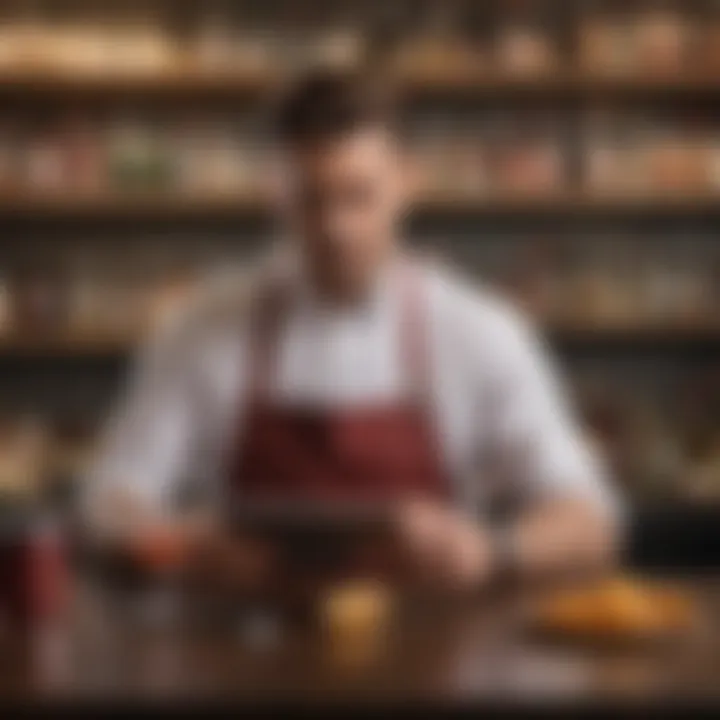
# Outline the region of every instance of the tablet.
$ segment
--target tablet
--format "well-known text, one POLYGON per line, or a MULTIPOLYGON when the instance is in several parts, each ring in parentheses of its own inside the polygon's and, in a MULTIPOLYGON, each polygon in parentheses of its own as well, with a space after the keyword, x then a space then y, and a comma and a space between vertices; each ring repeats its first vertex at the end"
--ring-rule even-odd
POLYGON ((247 501, 238 504, 232 511, 231 525, 235 531, 286 543, 309 541, 337 542, 341 541, 350 542, 389 537, 393 526, 393 511, 390 505, 359 503, 324 503, 300 501, 247 501))

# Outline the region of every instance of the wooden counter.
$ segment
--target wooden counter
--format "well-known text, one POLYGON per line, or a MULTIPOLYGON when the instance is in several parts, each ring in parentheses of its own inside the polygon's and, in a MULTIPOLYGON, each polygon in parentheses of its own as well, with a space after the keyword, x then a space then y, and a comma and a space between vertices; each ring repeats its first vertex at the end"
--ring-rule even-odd
POLYGON ((155 708, 157 701, 186 704, 192 702, 213 703, 230 700, 248 708, 263 705, 301 708, 415 706, 445 711, 475 709, 490 705, 544 710, 556 706, 632 705, 663 708, 669 703, 720 702, 720 580, 682 581, 696 595, 705 619, 697 634, 657 647, 594 648, 551 645, 531 637, 519 621, 528 599, 515 596, 494 601, 451 604, 406 614, 396 623, 383 651, 355 658, 339 655, 317 631, 306 626, 270 627, 252 637, 238 620, 192 629, 183 624, 141 624, 137 612, 113 597, 86 588, 76 601, 73 620, 61 628, 48 629, 32 640, 6 635, 0 643, 0 701, 56 706, 87 703, 130 704, 155 708))

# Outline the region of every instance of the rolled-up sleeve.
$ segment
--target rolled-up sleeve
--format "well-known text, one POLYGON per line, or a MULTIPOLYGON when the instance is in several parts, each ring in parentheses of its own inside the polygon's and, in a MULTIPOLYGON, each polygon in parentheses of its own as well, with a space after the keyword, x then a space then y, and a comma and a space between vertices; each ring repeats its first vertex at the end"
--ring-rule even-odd
POLYGON ((621 511, 619 495, 612 486, 601 458, 590 448, 572 411, 548 350, 540 338, 520 316, 506 319, 498 333, 492 379, 483 402, 490 445, 488 454, 493 470, 505 484, 510 484, 513 494, 524 500, 578 499, 586 501, 616 519, 621 511))
POLYGON ((192 450, 197 421, 194 398, 193 353, 187 334, 176 327, 168 326, 157 332, 138 353, 133 371, 119 403, 104 432, 96 459, 86 479, 82 510, 86 519, 93 524, 104 523, 109 514, 114 520, 121 520, 113 507, 120 497, 130 501, 133 507, 151 514, 163 514, 170 508, 177 483, 182 476, 192 450))

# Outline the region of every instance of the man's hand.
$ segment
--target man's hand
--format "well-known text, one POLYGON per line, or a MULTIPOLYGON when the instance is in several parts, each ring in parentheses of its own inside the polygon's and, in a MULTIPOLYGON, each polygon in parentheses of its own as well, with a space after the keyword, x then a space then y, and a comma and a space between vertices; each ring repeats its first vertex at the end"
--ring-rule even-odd
POLYGON ((123 535, 120 543, 142 570, 157 574, 177 574, 200 586, 220 591, 259 592, 272 588, 278 579, 280 564, 275 550, 268 544, 250 537, 241 537, 225 532, 203 517, 171 521, 157 521, 145 524, 123 535))
POLYGON ((281 564, 276 549, 269 544, 251 537, 241 537, 216 530, 197 537, 192 558, 188 568, 189 576, 203 585, 221 591, 259 593, 270 592, 280 582, 281 564))
POLYGON ((435 502, 419 500, 407 503, 400 508, 397 519, 397 534, 402 568, 408 575, 411 583, 418 583, 454 591, 472 590, 488 582, 493 571, 493 556, 491 539, 488 533, 475 521, 453 508, 435 502))

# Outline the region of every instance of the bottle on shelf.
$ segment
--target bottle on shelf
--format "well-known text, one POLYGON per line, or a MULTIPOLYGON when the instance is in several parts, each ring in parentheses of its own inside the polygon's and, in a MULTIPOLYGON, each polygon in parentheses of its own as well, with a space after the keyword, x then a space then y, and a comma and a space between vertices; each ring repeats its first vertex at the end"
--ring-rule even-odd
POLYGON ((634 42, 636 46, 636 63, 638 72, 656 75, 669 75, 678 74, 687 69, 687 59, 694 42, 694 28, 688 19, 681 14, 670 10, 657 9, 646 13, 641 13, 637 19, 634 34, 634 42))
POLYGON ((109 171, 112 187, 118 191, 164 191, 169 189, 172 183, 172 160, 168 151, 168 138, 162 127, 131 118, 120 118, 112 125, 108 132, 109 154, 109 171))
POLYGON ((454 82, 479 79, 488 68, 488 52, 482 40, 475 34, 467 32, 462 14, 457 14, 457 7, 450 3, 436 3, 426 8, 425 13, 415 20, 412 31, 399 40, 391 63, 394 71, 401 79, 433 82, 454 82))
POLYGON ((47 428, 41 417, 27 416, 4 422, 0 432, 0 503, 10 503, 24 505, 41 500, 47 460, 48 444, 47 428))
POLYGON ((13 330, 14 324, 14 309, 12 299, 10 283, 5 277, 0 276, 0 339, 9 336, 13 330))
POLYGON ((493 60, 497 72, 508 77, 535 78, 557 71, 560 64, 560 53, 556 34, 555 17, 549 13, 547 4, 532 2, 516 2, 508 5, 498 19, 495 29, 493 60))
POLYGON ((581 19, 578 31, 578 56, 580 66, 590 74, 618 77, 631 75, 636 70, 635 53, 636 47, 631 18, 623 15, 615 17, 607 13, 592 13, 581 19))

